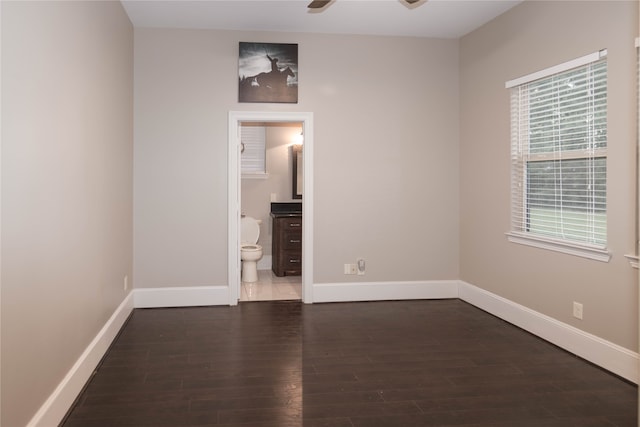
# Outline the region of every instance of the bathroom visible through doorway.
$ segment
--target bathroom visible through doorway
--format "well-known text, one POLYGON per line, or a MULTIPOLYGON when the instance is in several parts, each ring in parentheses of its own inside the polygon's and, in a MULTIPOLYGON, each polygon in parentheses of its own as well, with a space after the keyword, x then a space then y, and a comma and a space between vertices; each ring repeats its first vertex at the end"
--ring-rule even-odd
POLYGON ((230 305, 243 301, 286 299, 300 299, 305 302, 312 302, 310 288, 312 273, 312 156, 313 150, 312 113, 238 112, 229 112, 229 271, 230 305), (298 258, 289 259, 297 269, 290 268, 283 274, 281 270, 273 267, 274 258, 273 247, 273 229, 271 213, 272 204, 283 203, 293 203, 303 206, 303 215, 297 223, 302 230, 299 237, 291 238, 292 245, 299 244, 298 258), (251 163, 256 157, 256 142, 242 135, 244 126, 252 129, 244 135, 264 134, 264 149, 258 149, 257 156, 263 165, 251 170, 242 167, 242 149, 250 146, 251 163), (297 169, 302 172, 296 182, 294 158, 298 159, 297 169), (302 147, 302 156, 297 156, 293 146, 302 147), (252 252, 248 259, 241 248, 248 248, 252 252), (255 270, 251 268, 255 260, 255 270), (251 280, 242 280, 243 276, 251 280), (245 257, 250 263, 244 262, 245 257))

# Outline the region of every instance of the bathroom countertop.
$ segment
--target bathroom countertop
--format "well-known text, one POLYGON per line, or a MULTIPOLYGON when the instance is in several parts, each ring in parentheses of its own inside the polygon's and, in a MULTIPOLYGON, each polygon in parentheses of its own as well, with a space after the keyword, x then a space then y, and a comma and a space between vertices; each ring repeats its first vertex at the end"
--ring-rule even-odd
POLYGON ((301 218, 303 213, 299 212, 271 212, 270 214, 272 218, 291 217, 296 217, 301 218))
POLYGON ((276 217, 298 217, 302 216, 302 204, 298 202, 271 202, 271 216, 275 218, 276 217))

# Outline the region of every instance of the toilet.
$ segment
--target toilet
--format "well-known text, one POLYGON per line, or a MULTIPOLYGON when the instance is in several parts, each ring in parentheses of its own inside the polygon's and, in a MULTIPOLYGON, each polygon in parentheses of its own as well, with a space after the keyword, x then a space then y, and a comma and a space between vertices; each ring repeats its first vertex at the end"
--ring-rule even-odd
POLYGON ((248 216, 241 217, 241 250, 242 272, 242 282, 255 282, 258 280, 257 265, 257 261, 261 259, 263 254, 261 245, 257 244, 260 232, 260 225, 261 221, 248 216))

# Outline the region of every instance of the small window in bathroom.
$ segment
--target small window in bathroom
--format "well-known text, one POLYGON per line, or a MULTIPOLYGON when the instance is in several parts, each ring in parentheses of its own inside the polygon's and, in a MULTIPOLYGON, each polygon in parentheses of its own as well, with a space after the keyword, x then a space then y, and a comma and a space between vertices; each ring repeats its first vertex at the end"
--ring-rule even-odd
POLYGON ((259 124, 249 123, 243 123, 241 127, 241 170, 243 178, 260 177, 266 177, 266 127, 259 124))

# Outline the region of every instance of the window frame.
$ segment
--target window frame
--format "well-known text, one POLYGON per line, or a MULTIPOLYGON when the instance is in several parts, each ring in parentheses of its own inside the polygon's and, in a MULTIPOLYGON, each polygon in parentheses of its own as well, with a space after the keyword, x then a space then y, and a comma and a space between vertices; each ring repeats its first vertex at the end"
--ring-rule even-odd
POLYGON ((637 114, 638 112, 636 127, 636 195, 635 218, 635 238, 634 253, 625 255, 632 268, 638 269, 640 259, 639 255, 640 249, 640 194, 640 175, 638 171, 640 167, 640 37, 635 37, 634 44, 636 52, 636 80, 637 114))
MULTIPOLYGON (((609 262, 611 255, 605 244, 603 245, 565 239, 531 232, 516 228, 516 222, 524 219, 516 213, 518 205, 521 210, 529 196, 526 184, 521 182, 522 176, 516 181, 515 175, 519 172, 526 175, 527 163, 534 162, 581 159, 607 158, 607 148, 562 150, 560 159, 555 152, 538 153, 532 154, 527 152, 526 157, 521 154, 523 143, 518 136, 522 133, 522 129, 514 129, 513 123, 522 112, 518 107, 517 114, 514 113, 513 102, 521 96, 514 93, 517 88, 540 79, 546 78, 566 72, 570 70, 597 62, 606 58, 608 52, 604 49, 597 52, 506 82, 505 87, 513 91, 510 95, 511 111, 511 175, 512 179, 510 208, 511 214, 510 231, 505 233, 509 242, 582 257, 604 262, 609 262)), ((527 149, 530 141, 526 141, 527 149)), ((524 114, 528 114, 525 109, 524 114)))
POLYGON ((266 156, 266 128, 262 123, 256 122, 244 122, 240 127, 241 152, 240 159, 241 179, 268 179, 266 156))

